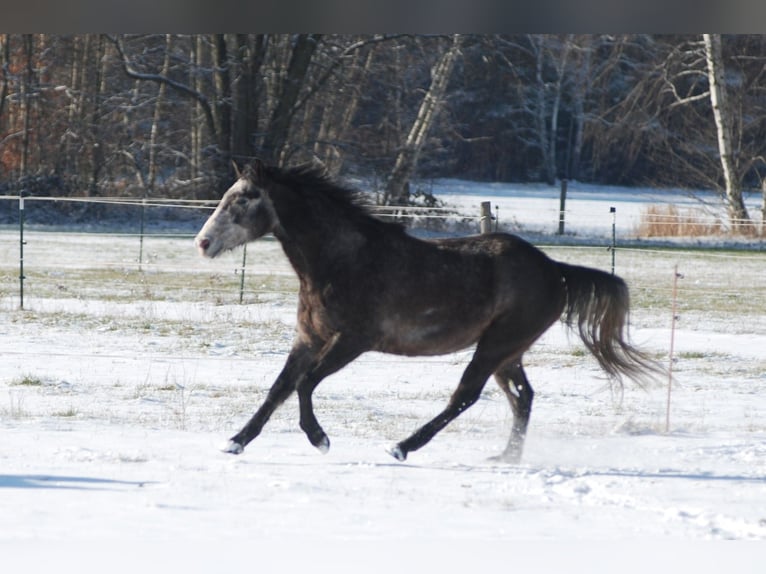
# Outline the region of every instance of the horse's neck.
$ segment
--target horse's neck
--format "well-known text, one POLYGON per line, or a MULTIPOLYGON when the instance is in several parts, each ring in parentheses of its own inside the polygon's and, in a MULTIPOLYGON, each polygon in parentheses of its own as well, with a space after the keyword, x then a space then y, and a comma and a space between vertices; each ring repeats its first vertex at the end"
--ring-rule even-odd
POLYGON ((299 276, 312 281, 323 280, 328 269, 335 268, 340 259, 352 262, 358 251, 366 243, 362 231, 348 222, 333 223, 330 218, 323 218, 321 214, 313 213, 309 221, 285 217, 279 217, 280 224, 274 230, 275 237, 279 240, 288 259, 299 276))
POLYGON ((308 248, 309 243, 299 234, 280 225, 275 228, 274 233, 275 237, 280 241, 284 252, 297 274, 301 277, 307 276, 312 274, 312 261, 315 261, 313 250, 308 248))

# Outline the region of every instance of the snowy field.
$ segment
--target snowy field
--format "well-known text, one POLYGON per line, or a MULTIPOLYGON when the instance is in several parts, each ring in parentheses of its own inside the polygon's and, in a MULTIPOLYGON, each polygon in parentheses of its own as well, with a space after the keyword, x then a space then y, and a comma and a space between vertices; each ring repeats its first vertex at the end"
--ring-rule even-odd
MULTIPOLYGON (((84 572, 81 550, 100 548, 112 571, 132 571, 142 558, 125 551, 125 545, 158 552, 170 565, 211 572, 262 566, 269 572, 305 565, 333 573, 361 565, 365 571, 417 571, 433 562, 464 571, 479 562, 509 569, 518 564, 569 572, 577 559, 590 562, 575 571, 633 571, 637 565, 652 565, 659 571, 684 556, 672 569, 699 572, 721 566, 741 572, 762 572, 766 551, 766 256, 761 252, 698 252, 677 250, 619 249, 615 271, 629 282, 633 295, 632 339, 666 365, 669 357, 673 268, 680 270, 674 375, 667 429, 667 379, 648 387, 612 387, 576 338, 557 324, 527 354, 527 371, 536 394, 524 459, 519 466, 489 461, 504 448, 512 420, 504 398, 490 380, 480 401, 404 464, 392 459, 384 448, 408 435, 443 408, 470 356, 470 351, 434 358, 405 358, 368 354, 324 382, 315 392, 315 410, 333 445, 326 456, 313 449, 298 427, 297 399, 289 400, 239 458, 217 449, 249 419, 282 366, 292 339, 297 283, 276 241, 263 240, 249 246, 243 305, 238 304, 242 250, 210 262, 198 258, 189 237, 146 239, 142 271, 137 270, 137 238, 30 231, 25 248, 25 309, 19 310, 17 232, 8 228, 0 232, 0 550, 32 570, 50 558, 58 571, 84 572), (655 563, 642 553, 624 563, 620 543, 658 542, 670 562, 655 563), (762 541, 757 545, 709 546, 728 539, 762 541), (558 555, 547 543, 563 544, 567 552, 558 555), (302 555, 299 541, 313 549, 302 555)), ((627 237, 642 203, 637 195, 583 189, 569 207, 601 214, 572 232, 600 241, 612 233, 608 205, 616 205, 627 237)), ((487 191, 487 198, 500 207, 500 220, 521 231, 557 225, 557 193, 536 208, 538 196, 487 191)), ((560 244, 543 247, 553 258, 609 270, 612 255, 603 246, 575 247, 560 244)), ((455 181, 445 201, 478 209, 479 193, 455 181)))

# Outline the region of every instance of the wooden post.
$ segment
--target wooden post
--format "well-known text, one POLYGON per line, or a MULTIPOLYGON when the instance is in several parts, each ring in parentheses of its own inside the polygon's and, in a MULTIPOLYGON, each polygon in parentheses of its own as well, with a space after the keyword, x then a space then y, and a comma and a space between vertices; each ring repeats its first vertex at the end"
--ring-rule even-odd
POLYGON ((678 320, 677 309, 677 299, 678 279, 684 277, 678 271, 678 263, 674 268, 674 272, 672 294, 672 314, 671 333, 669 355, 668 382, 667 392, 666 409, 665 432, 668 433, 670 429, 670 410, 672 383, 672 378, 674 358, 674 350, 675 328, 678 320))
POLYGON ((562 179, 561 182, 560 201, 558 234, 563 236, 565 227, 565 209, 567 190, 568 183, 567 179, 562 179))
POLYGON ((491 233, 492 229, 492 225, 491 202, 486 201, 481 203, 480 209, 480 230, 481 234, 486 234, 491 233))

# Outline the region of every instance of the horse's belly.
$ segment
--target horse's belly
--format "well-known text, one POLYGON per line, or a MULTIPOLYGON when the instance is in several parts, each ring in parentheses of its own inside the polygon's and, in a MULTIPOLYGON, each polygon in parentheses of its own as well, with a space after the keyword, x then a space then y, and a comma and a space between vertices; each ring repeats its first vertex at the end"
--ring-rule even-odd
POLYGON ((415 356, 422 355, 439 355, 457 351, 470 346, 476 342, 482 333, 484 326, 473 322, 458 324, 451 323, 447 324, 437 320, 429 321, 419 321, 391 318, 383 321, 382 328, 382 335, 377 350, 387 353, 415 356))

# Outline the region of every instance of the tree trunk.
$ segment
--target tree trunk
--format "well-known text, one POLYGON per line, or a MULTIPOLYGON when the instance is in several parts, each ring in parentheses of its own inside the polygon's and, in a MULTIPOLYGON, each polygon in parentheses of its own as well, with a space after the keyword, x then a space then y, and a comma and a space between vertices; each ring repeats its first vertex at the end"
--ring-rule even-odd
POLYGON ((552 138, 548 138, 548 128, 546 120, 547 97, 545 82, 543 77, 545 54, 543 43, 544 43, 543 36, 539 36, 531 38, 536 54, 535 77, 536 89, 536 101, 535 126, 537 133, 537 137, 542 157, 542 163, 545 182, 551 185, 555 185, 555 169, 551 169, 551 165, 555 163, 555 159, 551 159, 552 153, 550 147, 552 138))
POLYGON ((452 45, 441 57, 432 70, 431 84, 421 104, 418 114, 405 142, 397 156, 396 162, 388 180, 385 194, 386 203, 403 205, 409 201, 408 183, 417 165, 418 158, 426 139, 428 133, 435 119, 441 105, 453 67, 462 43, 462 35, 454 34, 452 40, 452 45))
MULTIPOLYGON (((148 178, 148 185, 145 190, 145 195, 149 196, 153 195, 158 171, 157 162, 158 139, 159 125, 162 118, 162 108, 165 97, 166 89, 166 84, 160 83, 158 86, 158 92, 153 114, 149 145, 148 178)), ((171 50, 172 46, 172 34, 166 34, 165 54, 161 74, 166 77, 169 71, 171 50)))
POLYGON ((257 86, 257 78, 265 58, 267 40, 265 35, 257 35, 253 38, 243 34, 236 34, 237 49, 233 59, 236 67, 235 72, 236 78, 233 82, 232 87, 233 98, 232 155, 235 161, 241 162, 255 155, 254 140, 254 135, 258 130, 258 106, 259 102, 257 86))
POLYGON ((99 185, 100 176, 105 164, 101 130, 101 102, 105 87, 105 67, 107 63, 104 57, 105 53, 105 45, 104 36, 98 35, 95 39, 94 53, 92 63, 95 71, 93 101, 88 124, 91 141, 91 168, 89 188, 89 196, 100 196, 99 185))
MULTIPOLYGON (((195 182, 202 172, 202 151, 203 131, 201 119, 203 116, 203 112, 201 104, 196 98, 193 105, 190 110, 190 119, 189 128, 190 146, 189 179, 195 182)), ((189 84, 196 93, 201 93, 202 89, 202 81, 200 70, 202 66, 202 36, 196 35, 191 38, 190 63, 190 71, 189 84)))
POLYGON ((569 158, 566 175, 569 180, 579 179, 582 154, 585 122, 585 103, 589 90, 589 85, 591 74, 591 53, 590 36, 584 36, 581 47, 582 59, 577 68, 573 93, 573 108, 574 134, 571 146, 571 157, 569 158))
POLYGON ((732 150, 732 138, 730 110, 727 104, 721 38, 720 34, 703 34, 706 55, 711 104, 716 125, 718 145, 725 186, 725 196, 729 219, 733 230, 738 230, 748 224, 749 218, 742 196, 742 191, 736 171, 732 150))
POLYGON ((29 167, 30 134, 31 126, 31 105, 32 99, 31 94, 33 87, 34 72, 33 57, 34 47, 32 34, 23 34, 23 41, 26 70, 25 68, 24 78, 21 83, 21 99, 23 110, 22 146, 20 164, 20 173, 21 177, 28 175, 29 167))
MULTIPOLYGON (((9 84, 10 44, 10 34, 4 34, 2 45, 0 49, 0 69, 2 72, 2 84, 0 87, 0 120, 2 119, 9 89, 9 84)), ((2 124, 0 124, 0 130, 2 130, 2 124)))
POLYGON ((351 92, 348 98, 336 98, 324 103, 320 126, 313 148, 314 155, 320 159, 330 173, 336 174, 340 172, 344 159, 338 145, 349 128, 358 108, 359 102, 362 96, 362 86, 371 69, 375 47, 368 51, 366 57, 361 53, 356 54, 350 71, 347 91, 351 92), (360 66, 360 60, 365 62, 360 66))
POLYGON ((230 180, 231 162, 232 124, 232 99, 230 69, 228 53, 227 39, 225 34, 214 34, 211 40, 213 49, 215 96, 214 116, 216 121, 218 137, 217 143, 218 145, 217 164, 215 168, 216 174, 225 181, 230 180))
POLYGON ((762 201, 761 214, 761 235, 762 237, 766 236, 766 177, 761 182, 762 201))
POLYGON ((309 67, 321 35, 311 34, 299 34, 292 50, 285 80, 282 84, 279 96, 270 118, 266 134, 262 146, 263 159, 270 162, 280 165, 284 162, 286 150, 284 148, 287 141, 292 120, 296 111, 296 105, 302 87, 308 74, 309 67))

